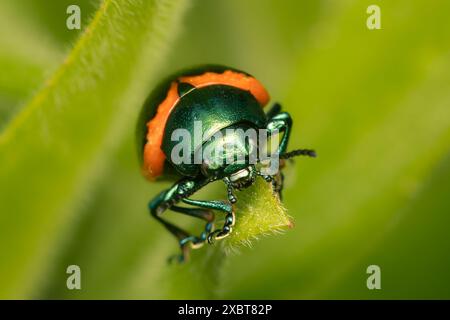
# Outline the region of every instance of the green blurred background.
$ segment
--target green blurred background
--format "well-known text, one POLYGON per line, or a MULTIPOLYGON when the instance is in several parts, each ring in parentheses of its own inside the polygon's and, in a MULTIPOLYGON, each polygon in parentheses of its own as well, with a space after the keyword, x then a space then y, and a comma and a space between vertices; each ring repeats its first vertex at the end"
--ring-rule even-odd
MULTIPOLYGON (((278 101, 292 114, 295 124, 290 147, 313 147, 320 156, 313 161, 300 159, 289 168, 284 202, 297 226, 285 234, 264 238, 219 262, 202 263, 201 252, 189 266, 166 265, 166 257, 178 250, 175 241, 155 222, 149 219, 146 207, 148 200, 167 185, 148 183, 140 176, 134 142, 134 126, 127 125, 108 157, 96 169, 96 178, 79 186, 83 193, 64 194, 75 199, 61 206, 61 215, 70 215, 41 246, 38 233, 53 223, 47 215, 52 203, 37 204, 32 225, 24 223, 28 213, 0 204, 0 265, 0 297, 4 298, 129 299, 213 298, 332 299, 450 298, 450 27, 448 23, 449 1, 367 0, 196 0, 188 5, 175 40, 170 45, 151 87, 161 78, 176 70, 196 64, 219 63, 244 70, 254 75, 266 85, 274 102, 278 101), (66 289, 66 266, 78 264, 82 271, 82 291, 66 289), (372 4, 380 5, 382 30, 368 30, 366 8, 372 4), (368 290, 366 268, 373 263, 381 268, 381 290, 368 290)), ((78 4, 82 10, 84 29, 100 4, 87 0, 2 0, 0 4, 0 130, 5 130, 63 61, 83 31, 70 31, 65 28, 66 9, 69 4, 78 4)), ((0 181, 2 189, 15 188, 14 193, 21 194, 21 187, 37 190, 47 181, 15 181, 13 176, 0 181)), ((0 164, 15 155, 0 153, 0 164)), ((58 186, 54 186, 54 198, 59 197, 58 186)), ((52 170, 41 163, 41 170, 52 170)))

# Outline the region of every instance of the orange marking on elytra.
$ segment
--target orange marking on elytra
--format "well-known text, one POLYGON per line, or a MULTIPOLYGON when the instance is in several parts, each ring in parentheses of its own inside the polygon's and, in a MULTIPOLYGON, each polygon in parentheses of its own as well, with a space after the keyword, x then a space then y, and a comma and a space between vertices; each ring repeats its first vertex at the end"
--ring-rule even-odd
POLYGON ((222 73, 206 72, 200 75, 180 77, 178 81, 188 83, 198 88, 207 86, 211 85, 220 84, 227 85, 235 87, 248 91, 257 99, 261 106, 265 106, 270 98, 268 93, 258 80, 248 75, 234 71, 228 70, 222 73))
POLYGON ((147 123, 147 136, 146 134, 147 141, 144 147, 143 158, 144 158, 143 165, 143 175, 150 180, 153 180, 162 174, 166 157, 161 149, 161 145, 167 120, 172 110, 179 99, 177 89, 178 85, 174 80, 171 85, 166 97, 160 104, 158 107, 156 115, 147 123))

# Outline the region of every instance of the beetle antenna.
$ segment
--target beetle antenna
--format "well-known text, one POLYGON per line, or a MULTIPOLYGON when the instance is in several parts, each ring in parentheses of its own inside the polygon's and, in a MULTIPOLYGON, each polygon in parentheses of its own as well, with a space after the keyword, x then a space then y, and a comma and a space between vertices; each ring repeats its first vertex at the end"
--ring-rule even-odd
POLYGON ((317 155, 315 151, 310 149, 297 149, 280 155, 280 158, 283 159, 287 159, 292 158, 298 156, 306 156, 315 158, 317 155))

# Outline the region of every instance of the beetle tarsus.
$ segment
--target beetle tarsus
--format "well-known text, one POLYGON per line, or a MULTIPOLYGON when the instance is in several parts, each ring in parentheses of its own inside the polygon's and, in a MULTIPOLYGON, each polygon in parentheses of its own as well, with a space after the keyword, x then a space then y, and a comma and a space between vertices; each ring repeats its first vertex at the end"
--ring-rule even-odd
POLYGON ((231 204, 235 204, 237 201, 237 199, 233 192, 233 189, 230 183, 229 185, 228 183, 227 187, 227 191, 228 199, 231 204))
POLYGON ((234 226, 235 222, 235 216, 234 211, 230 211, 225 218, 224 226, 219 230, 214 231, 209 234, 207 239, 209 244, 213 244, 216 240, 220 240, 230 235, 232 231, 232 227, 234 226))

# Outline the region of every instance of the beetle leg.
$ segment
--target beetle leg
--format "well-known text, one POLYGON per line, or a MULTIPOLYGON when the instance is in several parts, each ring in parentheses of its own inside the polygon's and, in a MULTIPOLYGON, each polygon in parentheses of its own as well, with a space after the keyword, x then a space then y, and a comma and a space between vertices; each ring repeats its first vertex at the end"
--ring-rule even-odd
POLYGON ((281 200, 281 195, 283 187, 284 177, 281 170, 284 165, 284 161, 282 156, 286 151, 288 146, 292 125, 292 119, 288 112, 281 112, 281 106, 277 102, 269 111, 267 114, 268 120, 267 128, 269 136, 273 135, 276 132, 283 132, 283 135, 279 144, 278 149, 275 153, 276 156, 278 156, 279 165, 278 172, 273 175, 267 175, 257 172, 261 176, 268 182, 272 182, 273 189, 278 194, 281 200))
MULTIPOLYGON (((212 229, 212 220, 214 216, 205 211, 188 208, 174 207, 175 211, 181 212, 193 216, 202 218, 208 221, 203 234, 199 237, 193 236, 171 223, 161 218, 161 216, 165 211, 165 210, 173 208, 175 203, 188 196, 197 190, 205 184, 198 181, 186 180, 182 180, 167 190, 162 192, 149 203, 149 209, 152 216, 157 220, 171 233, 177 238, 182 252, 181 255, 176 256, 176 259, 180 262, 186 261, 188 259, 189 249, 189 243, 193 249, 200 246, 205 242, 208 233, 210 233, 212 229)), ((174 257, 169 260, 172 261, 174 257)))
POLYGON ((283 154, 287 150, 287 146, 289 141, 292 124, 292 119, 288 112, 280 112, 270 117, 267 126, 267 128, 269 135, 276 131, 280 132, 284 132, 279 145, 278 149, 276 153, 279 155, 283 154))
POLYGON ((210 244, 214 242, 214 240, 218 240, 224 238, 229 235, 232 231, 232 227, 234 226, 235 220, 235 215, 231 204, 221 201, 206 201, 194 200, 185 198, 181 200, 187 204, 194 205, 200 207, 208 208, 218 210, 226 213, 225 221, 222 229, 217 230, 212 232, 208 235, 207 239, 210 244))
POLYGON ((194 248, 198 248, 202 246, 206 240, 209 233, 213 230, 214 226, 213 222, 215 217, 212 210, 197 208, 191 208, 176 206, 175 205, 170 208, 170 210, 187 215, 205 220, 207 222, 204 229, 199 238, 193 240, 190 245, 194 248))
POLYGON ((222 229, 214 231, 209 234, 207 239, 210 244, 214 243, 215 240, 219 240, 224 238, 228 236, 232 231, 232 227, 234 226, 235 222, 235 216, 234 211, 232 211, 226 215, 224 224, 222 228, 222 229))
MULTIPOLYGON (((273 176, 277 175, 280 170, 283 161, 282 156, 285 152, 287 148, 290 136, 292 124, 292 120, 290 116, 287 112, 279 112, 268 119, 268 122, 266 127, 267 131, 268 137, 272 138, 282 132, 282 135, 278 146, 274 146, 276 149, 271 149, 270 155, 265 154, 266 150, 259 154, 259 160, 262 164, 268 160, 270 165, 270 172, 265 169, 261 169, 265 174, 269 174, 273 176)), ((276 110, 282 107, 276 108, 276 106, 272 108, 276 110)))
POLYGON ((227 187, 227 197, 230 203, 233 204, 237 202, 237 199, 234 193, 233 192, 233 187, 231 183, 228 178, 225 178, 224 181, 226 183, 227 187))

